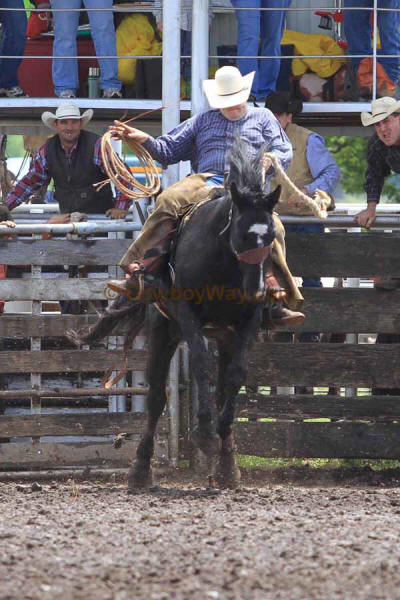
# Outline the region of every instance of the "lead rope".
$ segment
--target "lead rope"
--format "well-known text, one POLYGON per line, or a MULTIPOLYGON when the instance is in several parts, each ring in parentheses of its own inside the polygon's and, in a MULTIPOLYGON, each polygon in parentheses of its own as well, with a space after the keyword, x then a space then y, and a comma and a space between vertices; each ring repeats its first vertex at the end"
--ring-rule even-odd
MULTIPOLYGON (((264 157, 270 159, 278 176, 290 189, 293 192, 297 195, 305 207, 311 210, 313 215, 321 219, 327 219, 327 209, 331 203, 331 198, 325 191, 317 189, 314 198, 303 193, 291 180, 285 172, 274 154, 265 152, 264 157)), ((263 174, 263 179, 265 182, 265 168, 263 174)))

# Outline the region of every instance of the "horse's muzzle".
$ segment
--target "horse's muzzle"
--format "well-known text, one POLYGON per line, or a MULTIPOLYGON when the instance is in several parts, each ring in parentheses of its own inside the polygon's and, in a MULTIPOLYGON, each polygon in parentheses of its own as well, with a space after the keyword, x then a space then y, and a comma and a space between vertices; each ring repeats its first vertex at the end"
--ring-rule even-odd
POLYGON ((266 247, 250 249, 241 253, 236 253, 236 257, 240 262, 244 262, 248 264, 259 264, 265 261, 268 256, 269 256, 270 252, 270 246, 266 246, 266 247))

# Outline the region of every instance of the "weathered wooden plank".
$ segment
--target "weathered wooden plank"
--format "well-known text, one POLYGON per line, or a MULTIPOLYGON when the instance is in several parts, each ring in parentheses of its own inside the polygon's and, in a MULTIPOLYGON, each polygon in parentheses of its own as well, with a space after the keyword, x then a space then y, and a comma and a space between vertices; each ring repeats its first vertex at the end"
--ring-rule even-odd
MULTIPOLYGON (((4 416, 0 416, 0 438, 39 436, 62 436, 66 435, 91 436, 125 433, 132 434, 142 433, 148 417, 143 413, 91 413, 85 414, 77 413, 75 414, 59 414, 4 416)), ((161 417, 157 428, 158 432, 167 433, 168 429, 168 421, 167 417, 161 417)))
POLYGON ((287 235, 287 253, 289 265, 294 275, 310 277, 323 276, 342 277, 370 277, 384 275, 388 275, 400 277, 400 256, 398 250, 400 238, 399 231, 388 234, 382 232, 360 233, 336 233, 317 234, 291 233, 287 235))
POLYGON ((126 354, 122 351, 116 350, 95 349, 90 351, 76 350, 48 351, 38 351, 32 352, 28 351, 0 352, 0 373, 58 373, 102 371, 110 369, 121 369, 125 364, 125 356, 129 368, 140 371, 144 369, 146 364, 146 352, 142 350, 130 350, 126 354))
POLYGON ((368 424, 354 423, 308 423, 278 422, 274 423, 262 422, 240 422, 235 424, 235 438, 239 454, 243 454, 274 458, 281 457, 314 458, 375 458, 400 459, 400 423, 385 424, 379 423, 368 424))
MULTIPOLYGON (((386 234, 382 232, 362 233, 335 233, 313 234, 289 233, 286 238, 289 263, 295 275, 314 276, 332 276, 365 277, 383 275, 400 276, 400 257, 397 252, 400 234, 396 232, 386 234)), ((38 265, 57 265, 61 264, 72 265, 115 265, 130 244, 130 240, 117 239, 83 240, 53 240, 44 241, 40 240, 0 240, 0 263, 11 265, 33 264, 38 265)))
POLYGON ((141 395, 146 394, 148 390, 148 386, 137 386, 133 387, 122 387, 100 388, 96 387, 86 388, 67 388, 63 387, 53 388, 43 388, 37 389, 33 388, 13 390, 0 390, 0 404, 2 400, 33 398, 42 398, 40 399, 50 398, 54 399, 59 398, 62 405, 62 399, 66 397, 70 399, 75 398, 78 400, 81 398, 86 398, 90 396, 95 396, 130 395, 141 395))
POLYGON ((279 385, 283 386, 298 385, 331 386, 400 388, 400 344, 357 345, 349 344, 303 344, 257 343, 249 355, 247 384, 251 386, 260 385, 279 385))
POLYGON ((64 336, 66 329, 78 329, 94 323, 98 317, 94 314, 74 315, 60 315, 56 314, 46 315, 37 315, 23 314, 19 315, 9 314, 2 314, 0 317, 0 337, 18 338, 37 337, 59 337, 64 336))
POLYGON ((6 279, 0 280, 0 298, 5 301, 20 300, 45 300, 49 301, 89 299, 96 300, 105 300, 109 298, 106 292, 108 279, 104 278, 92 279, 85 278, 73 279, 43 278, 39 279, 6 279))
POLYGON ((336 288, 303 288, 302 292, 305 298, 304 311, 306 315, 306 320, 303 326, 298 331, 336 332, 359 333, 396 333, 400 332, 400 290, 386 291, 377 290, 370 288, 346 288, 342 289, 336 288))
POLYGON ((11 265, 58 265, 62 264, 69 265, 116 265, 130 244, 132 240, 118 239, 109 239, 105 238, 96 240, 90 239, 84 239, 72 240, 68 239, 58 240, 12 240, 8 241, 0 240, 0 263, 11 265))
MULTIPOLYGON (((0 444, 0 469, 8 469, 12 468, 27 469, 35 467, 44 469, 49 468, 54 469, 69 466, 81 466, 114 467, 126 468, 131 464, 136 452, 137 442, 131 441, 123 444, 120 449, 115 449, 111 443, 97 443, 93 442, 85 443, 42 443, 33 445, 29 443, 12 443, 0 444)), ((156 440, 155 453, 157 457, 167 458, 168 454, 166 437, 161 435, 156 440)))
MULTIPOLYGON (((305 299, 304 309, 306 316, 305 325, 297 331, 340 332, 346 332, 350 333, 367 332, 395 333, 400 331, 400 290, 390 291, 381 291, 372 289, 336 288, 303 288, 305 299), (379 306, 384 306, 386 310, 379 310, 379 306)), ((78 329, 95 322, 97 316, 93 314, 75 316, 71 315, 9 315, 5 314, 0 317, 0 337, 28 337, 63 336, 66 329, 78 329)), ((77 296, 81 296, 81 286, 75 282, 68 282, 69 292, 77 296)), ((104 279, 102 285, 106 285, 104 279)))
POLYGON ((252 397, 252 401, 246 401, 246 394, 240 394, 237 404, 239 416, 255 416, 259 418, 265 417, 283 419, 337 418, 366 420, 367 419, 390 420, 400 419, 400 397, 386 396, 365 396, 356 398, 322 395, 297 395, 293 396, 256 394, 252 397))

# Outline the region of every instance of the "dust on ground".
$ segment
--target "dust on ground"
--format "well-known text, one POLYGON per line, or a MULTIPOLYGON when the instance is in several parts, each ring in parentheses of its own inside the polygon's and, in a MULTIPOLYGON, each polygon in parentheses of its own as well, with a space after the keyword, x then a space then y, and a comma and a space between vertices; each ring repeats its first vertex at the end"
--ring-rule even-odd
POLYGON ((81 480, 9 481, 0 483, 0 600, 9 600, 173 600, 278 599, 293 600, 400 599, 400 491, 398 470, 379 476, 365 469, 347 470, 347 475, 332 472, 320 480, 305 469, 290 469, 267 474, 253 472, 251 478, 245 477, 243 487, 233 491, 220 491, 202 486, 189 478, 163 475, 161 484, 144 493, 128 495, 124 481, 119 477, 103 480, 81 480))

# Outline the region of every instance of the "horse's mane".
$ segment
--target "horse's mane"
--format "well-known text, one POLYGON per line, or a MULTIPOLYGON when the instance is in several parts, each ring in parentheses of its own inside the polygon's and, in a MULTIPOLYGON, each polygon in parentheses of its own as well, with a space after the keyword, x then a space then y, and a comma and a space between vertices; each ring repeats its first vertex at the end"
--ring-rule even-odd
POLYGON ((233 181, 236 186, 238 194, 244 198, 251 198, 253 202, 264 196, 264 178, 262 162, 263 155, 266 151, 266 146, 264 145, 260 148, 256 155, 252 154, 250 150, 251 146, 246 142, 237 136, 231 149, 229 157, 230 167, 229 174, 225 185, 228 196, 230 193, 230 186, 233 181))

